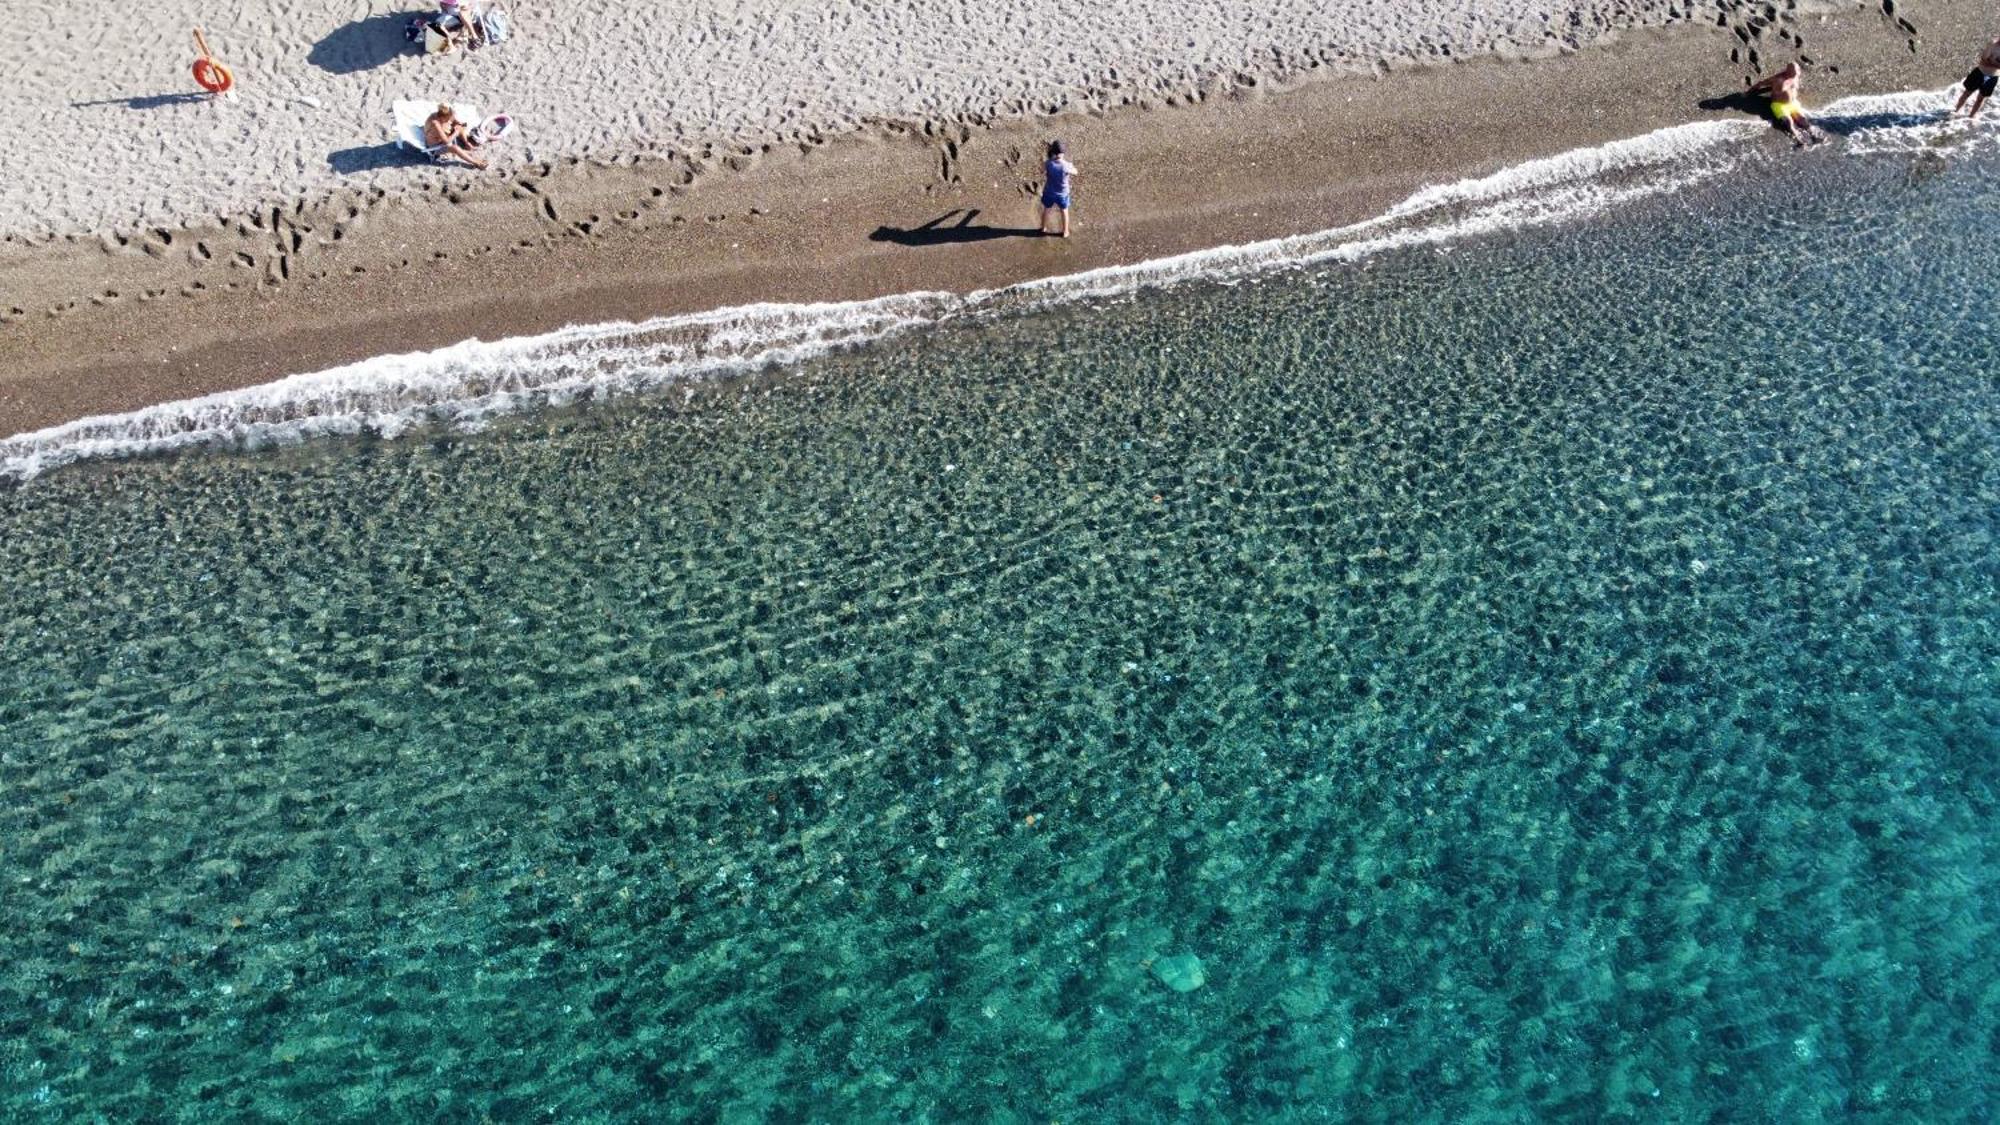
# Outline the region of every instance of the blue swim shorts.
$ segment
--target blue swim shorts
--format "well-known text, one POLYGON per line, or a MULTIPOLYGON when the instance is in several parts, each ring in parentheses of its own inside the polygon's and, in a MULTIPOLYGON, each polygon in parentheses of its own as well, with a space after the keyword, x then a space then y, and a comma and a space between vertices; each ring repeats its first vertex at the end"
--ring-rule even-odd
POLYGON ((1070 197, 1067 192, 1055 193, 1045 191, 1041 197, 1041 204, 1044 208, 1055 207, 1068 210, 1070 206, 1070 197))

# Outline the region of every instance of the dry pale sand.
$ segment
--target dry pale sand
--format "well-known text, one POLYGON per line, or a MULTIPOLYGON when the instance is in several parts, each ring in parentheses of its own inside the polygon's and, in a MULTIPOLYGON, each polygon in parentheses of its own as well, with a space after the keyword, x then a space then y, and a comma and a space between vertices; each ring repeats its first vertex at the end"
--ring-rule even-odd
MULTIPOLYGON (((666 19, 631 15, 660 49, 609 58, 602 24, 592 34, 519 4, 520 40, 463 60, 386 54, 370 69, 288 65, 337 122, 308 146, 294 129, 264 172, 211 185, 255 205, 206 201, 198 214, 172 210, 208 181, 177 162, 211 111, 280 114, 277 106, 79 107, 145 125, 159 154, 145 180, 172 219, 0 243, 0 435, 240 386, 388 352, 755 301, 859 298, 912 289, 966 289, 1340 225, 1378 212, 1420 187, 1729 110, 1701 104, 1742 88, 1752 65, 1808 58, 1808 100, 1955 82, 1990 31, 1984 0, 1908 0, 1807 11, 1776 3, 1529 5, 1530 22, 1472 18, 1499 3, 1330 4, 1347 23, 1287 4, 1324 38, 1274 34, 1263 16, 1167 35, 1180 12, 1154 11, 1146 35, 1110 36, 1126 50, 1165 52, 1136 69, 1092 56, 1020 71, 1079 75, 1066 113, 1010 110, 1006 100, 1032 97, 988 74, 953 89, 876 90, 887 64, 856 76, 798 62, 756 29, 800 27, 756 14, 779 4, 758 0, 735 7, 692 6, 674 28, 707 28, 715 89, 673 116, 602 133, 625 154, 785 102, 741 93, 811 86, 833 102, 799 98, 830 122, 861 119, 859 92, 917 109, 839 134, 798 121, 796 143, 759 143, 636 160, 554 159, 533 76, 570 58, 606 89, 666 88, 676 83, 666 19), (488 100, 528 117, 537 161, 485 176, 388 163, 326 184, 325 152, 382 144, 375 103, 437 74, 526 84, 488 100), (1033 222, 1037 148, 1055 130, 1071 140, 1083 167, 1076 239, 1018 237, 1033 222), (1464 41, 1421 29, 1443 26, 1536 48, 1595 35, 1588 47, 1525 63, 1488 55, 1440 66, 1339 70, 1326 61, 1392 57, 1353 45, 1381 35, 1408 55, 1465 56, 1464 41), (1605 37, 1604 28, 1674 16, 1700 17, 1605 37), (734 75, 713 61, 736 51, 734 75), (933 107, 979 105, 956 116, 933 107), (926 235, 932 221, 959 234, 926 235)), ((71 45, 19 70, 34 77, 5 91, 16 148, 38 153, 0 186, 12 202, 87 170, 50 173, 42 158, 99 159, 53 141, 54 89, 78 89, 88 51, 71 45)), ((365 4, 277 5, 297 27, 257 34, 302 58, 370 19, 365 4)), ((945 40, 1023 39, 1011 6, 915 5, 958 13, 945 40)), ((828 27, 884 38, 925 36, 892 10, 831 4, 828 27)), ((147 46, 166 82, 181 81, 181 29, 147 46)), ((112 176, 98 198, 130 203, 131 177, 112 176)), ((136 70, 108 83, 127 97, 143 91, 136 70)), ((216 47, 257 39, 218 28, 216 47)), ((1213 23, 1234 5, 1192 7, 1213 23)), ((1132 18, 1137 0, 1109 4, 1132 18)))
MULTIPOLYGON (((12 34, 0 38, 0 141, 10 156, 10 174, 0 181, 0 236, 16 239, 176 224, 194 214, 231 216, 347 188, 402 188, 441 177, 397 156, 384 129, 392 99, 448 96, 515 113, 525 125, 518 141, 495 153, 500 170, 575 159, 676 159, 698 163, 710 156, 844 134, 875 121, 958 122, 1180 94, 1239 76, 1269 80, 1323 67, 1355 69, 1506 51, 1546 52, 1585 44, 1611 31, 1691 19, 1715 22, 1717 5, 1686 0, 989 0, 643 0, 620 4, 513 2, 515 38, 491 50, 424 58, 404 42, 404 23, 425 5, 412 0, 160 0, 79 7, 59 0, 12 0, 12 34), (235 70, 241 90, 223 102, 197 96, 189 77, 192 26, 203 23, 216 54, 235 70)), ((1765 5, 1726 0, 1722 17, 1748 24, 1765 5)))

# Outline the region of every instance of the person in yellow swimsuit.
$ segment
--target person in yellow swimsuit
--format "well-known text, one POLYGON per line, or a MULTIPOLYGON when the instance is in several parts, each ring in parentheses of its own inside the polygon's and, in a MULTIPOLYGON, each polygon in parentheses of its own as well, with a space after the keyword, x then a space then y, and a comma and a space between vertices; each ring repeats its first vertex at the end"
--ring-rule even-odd
POLYGON ((1782 126, 1799 146, 1822 138, 1803 111, 1800 99, 1801 68, 1797 62, 1792 62, 1776 73, 1760 80, 1748 88, 1748 94, 1769 96, 1771 113, 1778 124, 1782 126))

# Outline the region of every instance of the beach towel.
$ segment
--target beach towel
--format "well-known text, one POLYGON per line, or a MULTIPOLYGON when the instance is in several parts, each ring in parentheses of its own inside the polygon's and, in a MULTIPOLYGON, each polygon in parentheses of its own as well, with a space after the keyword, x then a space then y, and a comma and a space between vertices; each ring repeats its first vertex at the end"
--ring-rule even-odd
POLYGON ((511 34, 511 27, 509 19, 503 10, 497 8, 486 11, 478 17, 480 26, 487 44, 497 44, 505 41, 511 34))

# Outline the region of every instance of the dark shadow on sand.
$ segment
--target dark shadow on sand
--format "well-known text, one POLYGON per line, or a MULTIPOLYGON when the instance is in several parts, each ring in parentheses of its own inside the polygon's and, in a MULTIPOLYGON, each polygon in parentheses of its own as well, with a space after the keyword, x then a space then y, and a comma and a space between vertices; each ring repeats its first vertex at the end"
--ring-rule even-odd
POLYGON ((313 46, 307 56, 307 61, 320 69, 337 74, 357 73, 386 64, 412 48, 403 31, 409 22, 419 14, 411 11, 376 14, 348 24, 328 35, 313 46))
POLYGON ((150 95, 71 102, 71 108, 83 108, 101 106, 120 106, 134 110, 148 110, 169 106, 205 102, 213 96, 207 93, 181 92, 177 93, 150 95))
POLYGON ((1035 228, 1005 228, 973 224, 981 209, 954 209, 918 227, 905 229, 886 226, 879 227, 869 236, 871 241, 887 242, 916 247, 970 243, 1013 237, 1038 237, 1042 232, 1035 228), (962 215, 956 223, 948 226, 943 225, 955 215, 962 215))
POLYGON ((363 173, 389 167, 422 163, 426 160, 421 154, 406 149, 392 141, 383 144, 358 146, 328 153, 328 163, 335 172, 344 175, 363 173))
POLYGON ((1846 136, 1862 132, 1940 123, 1951 116, 1946 109, 1916 113, 1894 113, 1884 112, 1853 114, 1815 114, 1809 109, 1807 113, 1815 126, 1829 135, 1846 136))

